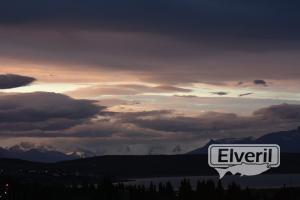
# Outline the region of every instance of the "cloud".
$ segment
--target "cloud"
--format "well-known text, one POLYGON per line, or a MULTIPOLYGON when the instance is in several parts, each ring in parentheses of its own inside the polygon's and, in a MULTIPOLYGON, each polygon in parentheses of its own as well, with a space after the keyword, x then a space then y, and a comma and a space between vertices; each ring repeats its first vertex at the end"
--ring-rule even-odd
POLYGON ((152 129, 161 131, 189 133, 200 134, 200 137, 206 131, 216 131, 229 129, 242 128, 246 125, 242 122, 244 122, 246 118, 240 117, 233 113, 225 113, 211 112, 207 112, 199 116, 194 117, 188 116, 178 116, 170 111, 155 111, 151 112, 133 113, 129 113, 120 116, 123 122, 132 123, 144 128, 152 129))
POLYGON ((300 105, 294 104, 283 104, 275 105, 255 110, 252 115, 239 115, 235 113, 214 112, 210 111, 204 112, 198 115, 192 115, 180 114, 170 110, 158 110, 139 112, 109 112, 95 101, 87 100, 73 99, 65 95, 53 93, 37 92, 38 93, 8 94, 0 96, 0 136, 11 137, 27 137, 38 138, 42 137, 53 138, 84 138, 88 139, 95 138, 106 140, 121 140, 141 142, 154 140, 162 142, 183 140, 187 141, 202 140, 210 138, 227 137, 238 137, 252 135, 257 135, 268 132, 298 127, 300 119, 300 105))
POLYGON ((224 96, 230 94, 227 92, 219 91, 221 92, 211 92, 211 94, 219 95, 220 96, 224 96))
POLYGON ((296 37, 299 30, 294 24, 297 23, 300 16, 295 8, 299 7, 299 3, 294 1, 289 1, 283 4, 280 1, 256 0, 249 2, 244 0, 238 2, 236 1, 224 2, 220 0, 208 1, 210 0, 198 1, 188 0, 184 1, 174 0, 170 0, 162 2, 158 0, 149 1, 140 1, 130 0, 125 3, 122 0, 104 1, 91 0, 87 2, 73 2, 69 0, 53 0, 50 2, 41 2, 37 0, 29 0, 25 2, 19 0, 18 3, 6 1, 2 5, 0 9, 0 23, 4 25, 18 25, 20 24, 42 26, 53 26, 71 28, 88 28, 135 32, 171 33, 180 35, 184 33, 196 35, 201 33, 207 36, 212 35, 258 38, 269 36, 269 38, 281 38, 288 40, 288 35, 292 38, 296 37), (145 7, 144 12, 139 11, 145 7), (280 9, 284 6, 287 9, 280 9))
POLYGON ((294 104, 282 104, 278 105, 275 105, 260 109, 254 112, 254 116, 256 116, 260 117, 264 119, 279 119, 284 121, 286 120, 287 121, 291 120, 292 121, 299 121, 300 123, 300 105, 294 104))
POLYGON ((179 87, 177 87, 169 85, 149 86, 140 84, 116 84, 114 85, 100 85, 83 88, 81 88, 77 90, 68 92, 69 95, 79 97, 95 97, 103 95, 134 95, 148 93, 164 93, 185 92, 191 92, 192 90, 179 87))
MULTIPOLYGON (((132 154, 144 154, 152 150, 151 146, 157 146, 157 153, 171 153, 175 145, 180 144, 184 147, 185 151, 191 148, 191 144, 195 147, 199 147, 199 145, 211 138, 241 137, 252 136, 257 136, 275 131, 293 129, 299 125, 300 118, 299 114, 300 112, 299 105, 287 104, 281 104, 260 109, 256 111, 251 115, 247 116, 238 115, 233 113, 207 112, 197 116, 187 116, 168 110, 161 110, 142 112, 118 113, 110 113, 103 118, 76 125, 66 130, 51 132, 42 132, 34 131, 17 133, 12 131, 11 137, 47 137, 47 140, 54 138, 63 141, 63 146, 72 143, 76 141, 78 145, 84 145, 89 148, 96 149, 100 148, 102 153, 104 146, 107 153, 117 153, 113 150, 119 149, 121 146, 128 145, 132 146, 132 154), (161 147, 165 150, 160 149, 161 147)), ((3 133, 3 129, 1 129, 1 134, 3 133)))
POLYGON ((253 82, 255 85, 268 86, 267 82, 264 80, 254 80, 253 82))
POLYGON ((32 77, 18 75, 16 74, 0 74, 0 89, 8 89, 20 87, 28 85, 35 81, 36 79, 32 77))
POLYGON ((63 133, 60 133, 60 137, 68 137, 91 138, 99 138, 108 139, 115 140, 113 139, 132 140, 142 140, 146 141, 147 140, 160 139, 164 138, 161 131, 154 130, 138 127, 136 125, 128 123, 123 123, 109 116, 106 120, 98 120, 91 123, 81 124, 73 127, 67 130, 63 133))
MULTIPOLYGON (((62 68, 67 75, 76 70, 86 75, 89 70, 97 71, 100 75, 113 74, 114 81, 124 80, 129 74, 136 79, 153 83, 166 84, 231 81, 244 80, 252 80, 259 76, 263 79, 299 79, 300 72, 297 67, 299 63, 300 26, 295 25, 299 23, 300 15, 296 9, 300 2, 283 3, 286 9, 282 9, 282 2, 265 0, 261 1, 230 1, 225 4, 222 0, 204 1, 196 1, 192 0, 182 1, 177 0, 173 1, 169 0, 163 2, 158 0, 150 1, 140 1, 130 0, 125 3, 120 0, 106 1, 72 2, 68 0, 54 0, 50 2, 40 2, 36 0, 30 0, 25 2, 20 1, 16 3, 6 2, 1 5, 0 12, 0 59, 7 60, 19 61, 19 65, 32 64, 41 70, 62 68), (140 12, 141 8, 147 8, 145 12, 140 12)), ((82 80, 86 81, 86 77, 79 73, 82 80)))
POLYGON ((38 93, 10 94, 0 96, 0 125, 1 133, 17 132, 21 133, 31 132, 56 131, 66 129, 71 127, 88 121, 106 108, 100 105, 96 105, 94 101, 84 100, 76 100, 61 94, 54 93, 36 92, 38 93))
POLYGON ((171 92, 192 92, 192 90, 191 89, 187 89, 173 86, 167 85, 160 85, 152 88, 155 89, 156 89, 160 91, 171 92))
POLYGON ((187 98, 199 98, 199 96, 195 95, 174 95, 174 97, 187 98))
POLYGON ((262 108, 255 111, 250 115, 239 115, 235 113, 228 113, 212 111, 204 112, 198 115, 185 115, 169 110, 158 110, 139 112, 107 112, 104 107, 97 104, 93 101, 85 100, 76 100, 64 95, 52 93, 29 93, 27 94, 17 94, 0 96, 0 136, 11 138, 25 137, 38 138, 59 138, 67 140, 66 138, 76 138, 89 141, 95 141, 107 143, 116 143, 113 145, 118 145, 126 143, 144 144, 145 143, 152 144, 156 143, 167 144, 182 142, 187 144, 191 142, 200 141, 204 141, 210 138, 257 136, 264 133, 295 128, 299 125, 300 117, 300 105, 294 104, 280 104, 262 108))
MULTIPOLYGON (((56 118, 49 117, 44 121, 38 121, 34 118, 30 120, 11 119, 0 123, 0 135, 8 137, 46 137, 65 138, 69 137, 82 138, 102 138, 106 140, 126 140, 146 141, 155 139, 162 142, 184 140, 204 140, 209 138, 253 136, 274 131, 293 128, 299 126, 300 116, 300 105, 282 104, 259 109, 249 116, 242 116, 234 113, 206 112, 197 116, 193 116, 179 115, 169 110, 161 110, 140 112, 118 113, 114 112, 110 113, 99 113, 102 110, 98 107, 98 117, 103 116, 99 119, 91 120, 96 114, 87 114, 79 119, 66 115, 56 118)), ((40 112, 45 115, 45 110, 40 112)), ((36 109, 40 108, 39 105, 36 109)))
POLYGON ((233 113, 211 112, 206 112, 197 116, 189 116, 179 115, 170 111, 162 111, 142 112, 121 114, 117 116, 122 123, 132 123, 139 127, 159 131, 173 133, 180 133, 172 136, 176 137, 189 138, 189 137, 198 138, 223 137, 227 136, 232 137, 242 137, 246 135, 257 135, 274 131, 290 129, 298 126, 300 121, 300 105, 292 104, 281 104, 264 108, 254 111, 252 115, 248 116, 243 116, 233 113))
POLYGON ((230 113, 207 111, 197 115, 180 114, 170 110, 158 110, 139 112, 107 112, 105 108, 94 101, 86 100, 77 100, 61 94, 37 92, 38 93, 8 94, 0 96, 0 136, 11 137, 27 137, 38 138, 42 137, 53 138, 84 138, 88 139, 95 138, 106 140, 113 140, 139 142, 155 140, 160 142, 205 140, 209 138, 230 137, 238 137, 252 135, 257 135, 268 132, 293 128, 299 126, 300 116, 300 105, 294 104, 280 104, 262 108, 254 111, 252 115, 239 115, 235 113, 230 113))
POLYGON ((239 97, 248 96, 254 94, 251 92, 249 93, 247 93, 239 94, 239 97))

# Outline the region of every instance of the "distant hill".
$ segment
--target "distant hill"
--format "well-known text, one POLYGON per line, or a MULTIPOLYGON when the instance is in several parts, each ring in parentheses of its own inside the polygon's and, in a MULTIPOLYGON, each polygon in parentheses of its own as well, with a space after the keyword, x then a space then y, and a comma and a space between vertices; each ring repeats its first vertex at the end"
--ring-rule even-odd
POLYGON ((200 148, 199 148, 187 153, 188 154, 207 154, 208 149, 209 145, 214 144, 277 144, 280 146, 281 152, 286 153, 300 153, 300 127, 297 129, 293 130, 276 132, 267 134, 255 139, 255 138, 250 137, 244 138, 229 138, 214 140, 210 140, 207 144, 200 148))

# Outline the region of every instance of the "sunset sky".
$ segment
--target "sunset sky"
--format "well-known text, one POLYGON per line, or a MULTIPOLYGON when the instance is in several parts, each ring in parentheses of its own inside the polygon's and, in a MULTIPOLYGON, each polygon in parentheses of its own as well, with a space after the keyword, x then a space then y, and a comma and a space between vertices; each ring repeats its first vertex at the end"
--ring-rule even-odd
POLYGON ((227 1, 217 0, 153 0, 149 1, 139 0, 77 0, 12 0, 1 2, 0 13, 0 146, 9 146, 24 142, 36 145, 49 145, 64 151, 74 148, 84 148, 99 154, 114 154, 183 153, 201 146, 210 139, 229 137, 240 137, 257 136, 274 131, 293 129, 300 125, 300 16, 299 8, 300 2, 289 0, 285 1, 251 0, 231 0, 227 1))

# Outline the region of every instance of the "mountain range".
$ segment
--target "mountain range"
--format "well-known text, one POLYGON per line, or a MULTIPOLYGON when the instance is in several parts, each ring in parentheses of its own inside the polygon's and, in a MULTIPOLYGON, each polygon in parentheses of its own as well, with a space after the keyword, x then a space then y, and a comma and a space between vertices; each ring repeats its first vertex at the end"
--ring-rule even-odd
POLYGON ((19 144, 14 146, 5 148, 1 147, 0 148, 0 158, 5 158, 20 159, 35 162, 44 162, 48 163, 51 162, 55 162, 85 158, 94 156, 96 155, 87 150, 81 149, 73 149, 72 151, 64 152, 55 149, 54 147, 50 146, 36 146, 32 144, 23 142, 19 144))
MULTIPOLYGON (((72 160, 93 157, 97 155, 90 151, 83 149, 78 148, 70 150, 63 152, 54 148, 50 146, 35 146, 31 144, 27 143, 20 143, 20 144, 7 148, 0 147, 0 158, 20 159, 35 162, 42 162, 49 163, 72 160)), ((189 152, 183 155, 192 155, 207 154, 208 147, 212 144, 278 144, 281 148, 281 153, 300 153, 300 126, 298 129, 286 131, 283 131, 266 134, 258 138, 249 137, 243 138, 226 138, 214 140, 210 140, 207 144, 199 148, 189 152)), ((177 154, 181 154, 181 146, 176 146, 173 151, 173 152, 177 154)))
POLYGON ((298 129, 293 130, 276 132, 267 134, 262 136, 258 138, 249 137, 243 138, 227 138, 215 140, 211 140, 205 145, 203 147, 199 148, 187 153, 188 154, 207 154, 208 150, 208 147, 212 144, 278 144, 282 153, 300 153, 300 127, 296 128, 298 129))

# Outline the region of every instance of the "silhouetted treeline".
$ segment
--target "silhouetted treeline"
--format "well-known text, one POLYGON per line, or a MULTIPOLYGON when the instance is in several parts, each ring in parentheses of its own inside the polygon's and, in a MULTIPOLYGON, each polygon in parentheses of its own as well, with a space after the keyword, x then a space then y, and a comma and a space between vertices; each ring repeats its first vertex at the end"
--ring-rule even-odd
POLYGON ((216 184, 212 181, 199 181, 194 189, 188 179, 182 180, 180 187, 176 191, 170 182, 165 183, 161 183, 158 185, 151 184, 146 187, 142 185, 125 185, 122 183, 113 184, 109 179, 105 179, 98 184, 83 183, 78 185, 52 185, 32 183, 20 183, 9 180, 2 180, 0 184, 0 199, 19 200, 296 200, 300 199, 300 188, 288 188, 284 187, 280 189, 242 189, 234 183, 230 184, 225 190, 220 181, 216 184))

